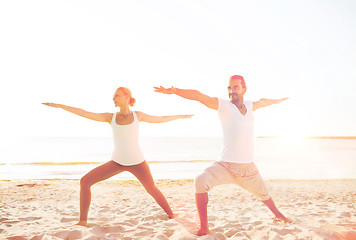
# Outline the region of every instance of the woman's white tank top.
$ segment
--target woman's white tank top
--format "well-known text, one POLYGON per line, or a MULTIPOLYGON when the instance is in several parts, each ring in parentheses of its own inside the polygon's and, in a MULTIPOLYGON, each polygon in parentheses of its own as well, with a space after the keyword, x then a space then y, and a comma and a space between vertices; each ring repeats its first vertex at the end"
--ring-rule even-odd
POLYGON ((144 157, 142 152, 139 146, 138 139, 139 141, 139 122, 136 114, 133 110, 133 115, 134 119, 132 123, 125 125, 120 125, 116 123, 117 112, 113 114, 113 116, 111 124, 113 132, 114 150, 112 154, 112 160, 122 165, 128 166, 132 165, 136 165, 144 161, 144 157))

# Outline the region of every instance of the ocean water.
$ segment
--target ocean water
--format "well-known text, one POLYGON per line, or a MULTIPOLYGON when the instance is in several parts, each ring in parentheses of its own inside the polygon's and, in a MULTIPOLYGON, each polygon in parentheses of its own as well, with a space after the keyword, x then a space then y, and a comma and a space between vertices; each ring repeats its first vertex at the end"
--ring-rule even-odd
MULTIPOLYGON (((4 180, 19 179, 79 179, 87 172, 110 159, 113 147, 112 138, 28 138, 9 142, 0 154, 0 179, 4 180)), ((255 163, 264 179, 337 179, 356 178, 356 139, 331 139, 309 138, 290 139, 280 138, 255 138, 255 163)), ((146 159, 149 163, 153 177, 157 179, 192 179, 217 159, 221 150, 222 142, 221 138, 141 138, 140 145, 146 159)), ((113 177, 112 179, 135 179, 130 173, 124 172, 113 177)))

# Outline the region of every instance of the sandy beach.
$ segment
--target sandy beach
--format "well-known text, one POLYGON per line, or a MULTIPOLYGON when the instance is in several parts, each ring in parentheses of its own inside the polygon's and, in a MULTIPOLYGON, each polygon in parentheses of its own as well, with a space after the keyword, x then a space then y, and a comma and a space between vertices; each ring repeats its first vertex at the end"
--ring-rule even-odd
POLYGON ((30 239, 34 240, 47 239, 86 239, 90 240, 101 239, 180 239, 188 240, 193 239, 281 239, 356 239, 356 180, 271 180, 266 183, 276 204, 285 215, 294 221, 289 224, 274 221, 270 212, 261 202, 248 192, 234 185, 225 185, 214 188, 210 193, 210 201, 208 207, 211 234, 200 237, 193 235, 198 227, 198 216, 195 208, 193 180, 156 180, 157 185, 164 194, 177 216, 173 219, 169 219, 163 211, 145 191, 143 187, 136 181, 128 181, 108 180, 92 186, 92 203, 89 213, 88 227, 74 226, 77 222, 79 213, 79 180, 13 180, 11 181, 0 181, 0 239, 30 239))

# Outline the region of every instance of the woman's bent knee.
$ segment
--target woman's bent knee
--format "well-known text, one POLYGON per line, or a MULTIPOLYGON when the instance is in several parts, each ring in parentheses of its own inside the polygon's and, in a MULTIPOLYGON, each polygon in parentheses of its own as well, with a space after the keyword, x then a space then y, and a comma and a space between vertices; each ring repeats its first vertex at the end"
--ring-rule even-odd
POLYGON ((148 194, 149 193, 150 195, 154 195, 158 193, 159 192, 160 192, 158 188, 154 185, 155 186, 147 187, 145 188, 148 194))
POLYGON ((93 184, 87 176, 83 176, 80 180, 80 185, 83 189, 83 187, 86 188, 84 187, 90 188, 93 184))

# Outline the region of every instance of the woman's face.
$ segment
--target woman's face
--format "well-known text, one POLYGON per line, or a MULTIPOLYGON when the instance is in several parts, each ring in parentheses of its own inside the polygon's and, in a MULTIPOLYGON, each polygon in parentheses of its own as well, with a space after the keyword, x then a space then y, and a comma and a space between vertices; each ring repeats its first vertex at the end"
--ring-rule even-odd
POLYGON ((126 104, 128 104, 129 99, 127 95, 126 96, 122 90, 117 90, 114 95, 113 98, 113 100, 116 108, 117 107, 124 106, 126 104))

